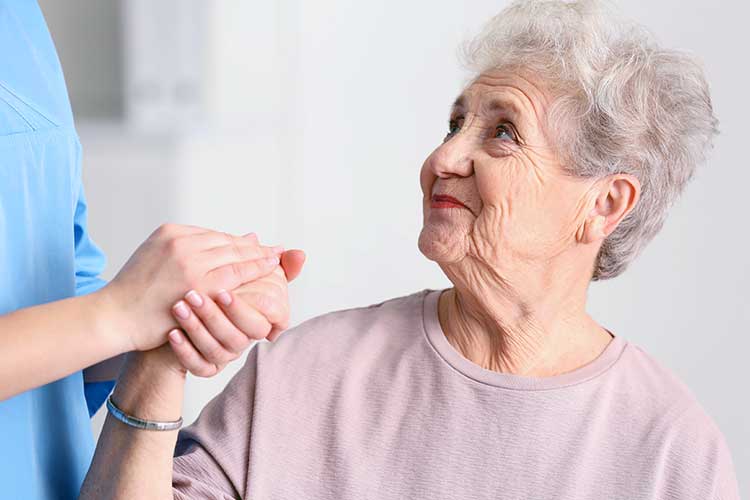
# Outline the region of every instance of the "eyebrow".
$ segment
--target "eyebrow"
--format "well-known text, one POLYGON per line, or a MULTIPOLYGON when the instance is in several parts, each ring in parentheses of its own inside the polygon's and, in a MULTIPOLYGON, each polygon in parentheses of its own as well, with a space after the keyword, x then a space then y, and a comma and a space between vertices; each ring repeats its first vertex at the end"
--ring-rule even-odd
POLYGON ((494 99, 487 104, 487 109, 492 112, 500 110, 508 113, 510 118, 514 120, 518 118, 521 114, 520 110, 517 105, 510 100, 506 99, 494 99))
MULTIPOLYGON (((494 112, 500 110, 505 111, 509 114, 509 118, 515 121, 521 114, 520 110, 517 105, 508 99, 499 98, 495 98, 482 107, 491 112, 494 112)), ((451 113, 454 113, 459 110, 464 110, 466 106, 466 96, 461 94, 454 102, 451 108, 451 113)))

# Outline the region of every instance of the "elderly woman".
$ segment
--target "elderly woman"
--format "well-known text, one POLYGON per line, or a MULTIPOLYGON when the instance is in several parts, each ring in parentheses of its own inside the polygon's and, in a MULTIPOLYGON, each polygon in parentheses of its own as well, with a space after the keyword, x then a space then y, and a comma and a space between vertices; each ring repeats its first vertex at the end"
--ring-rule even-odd
POLYGON ((165 348, 133 358, 112 400, 124 414, 108 420, 84 489, 84 498, 148 498, 401 499, 738 499, 731 458, 721 433, 684 386, 642 350, 596 323, 584 310, 589 282, 619 276, 662 225, 668 209, 704 158, 717 128, 706 83, 700 67, 686 55, 658 47, 642 29, 613 19, 591 2, 518 1, 493 19, 466 50, 476 75, 454 103, 445 139, 423 164, 424 224, 418 243, 423 254, 439 264, 454 286, 444 291, 425 291, 364 308, 330 313, 298 326, 275 342, 256 345, 240 372, 191 427, 181 433, 138 431, 129 415, 151 420, 173 420, 179 417, 184 378, 171 352, 165 348))

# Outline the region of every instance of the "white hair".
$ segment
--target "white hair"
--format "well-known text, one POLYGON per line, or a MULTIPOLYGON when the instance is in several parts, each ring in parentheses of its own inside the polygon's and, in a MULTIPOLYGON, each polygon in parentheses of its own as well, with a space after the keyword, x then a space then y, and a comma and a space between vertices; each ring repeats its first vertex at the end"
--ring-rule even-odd
POLYGON ((717 130, 707 83, 701 66, 686 53, 659 47, 645 28, 623 20, 601 1, 518 0, 488 22, 480 34, 465 46, 463 53, 467 67, 477 74, 493 69, 524 70, 535 76, 555 96, 545 125, 561 158, 572 175, 594 177, 623 173, 634 175, 642 184, 641 198, 633 210, 604 241, 594 267, 593 280, 609 279, 620 274, 662 227, 667 211, 692 177, 696 166, 704 162, 717 130))

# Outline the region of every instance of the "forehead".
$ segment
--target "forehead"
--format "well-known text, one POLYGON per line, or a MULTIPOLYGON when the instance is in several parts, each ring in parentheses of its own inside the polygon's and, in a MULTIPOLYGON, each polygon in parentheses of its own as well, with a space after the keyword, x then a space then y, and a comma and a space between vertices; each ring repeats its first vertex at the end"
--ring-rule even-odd
POLYGON ((542 88, 531 79, 518 72, 498 70, 493 70, 481 74, 469 85, 455 101, 453 107, 457 111, 471 111, 477 113, 490 113, 500 111, 520 117, 534 117, 540 120, 548 101, 548 97, 542 88))

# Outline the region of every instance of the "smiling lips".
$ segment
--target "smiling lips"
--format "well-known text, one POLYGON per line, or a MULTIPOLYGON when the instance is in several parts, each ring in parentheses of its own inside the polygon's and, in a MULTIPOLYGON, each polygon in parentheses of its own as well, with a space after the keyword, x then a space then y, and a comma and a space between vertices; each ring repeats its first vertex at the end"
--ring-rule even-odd
POLYGON ((431 208, 461 208, 468 209, 464 204, 455 198, 448 195, 440 194, 434 194, 432 198, 431 208))

